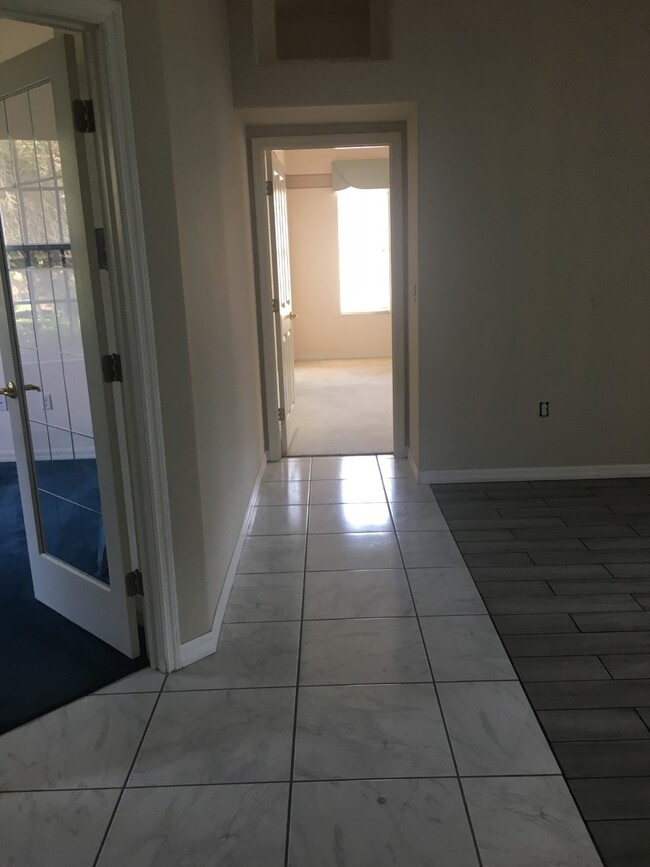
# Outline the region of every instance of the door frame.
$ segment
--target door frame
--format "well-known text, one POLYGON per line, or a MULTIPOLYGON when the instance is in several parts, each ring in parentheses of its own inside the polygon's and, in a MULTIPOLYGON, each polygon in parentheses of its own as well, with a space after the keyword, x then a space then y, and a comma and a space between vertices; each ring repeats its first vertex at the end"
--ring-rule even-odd
POLYGON ((143 603, 148 656, 153 667, 166 672, 181 668, 179 616, 172 543, 171 520, 152 306, 141 202, 121 5, 115 0, 0 0, 0 17, 74 31, 82 35, 91 95, 96 104, 97 138, 97 163, 111 282, 104 299, 109 328, 114 344, 111 350, 122 353, 129 374, 116 393, 121 467, 126 495, 132 564, 142 572, 144 591, 143 603))
POLYGON ((295 129, 288 125, 279 130, 276 125, 268 136, 261 127, 247 129, 252 192, 254 244, 260 340, 266 445, 269 461, 279 460, 282 455, 278 423, 279 399, 277 384, 277 360, 272 303, 272 282, 270 240, 267 224, 267 209, 265 153, 271 150, 287 150, 360 146, 388 146, 390 150, 391 289, 392 375, 393 397, 393 452, 396 457, 405 457, 407 447, 407 400, 408 390, 406 357, 407 343, 407 304, 406 205, 405 197, 406 159, 405 127, 392 124, 383 129, 373 124, 355 124, 355 132, 345 131, 345 124, 320 125, 312 133, 302 124, 295 129))

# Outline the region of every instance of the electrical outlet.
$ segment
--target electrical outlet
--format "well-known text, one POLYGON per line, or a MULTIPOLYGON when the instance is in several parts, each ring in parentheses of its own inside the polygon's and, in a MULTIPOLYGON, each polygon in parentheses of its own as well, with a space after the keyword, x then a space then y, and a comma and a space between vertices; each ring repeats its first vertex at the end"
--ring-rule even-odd
POLYGON ((0 395, 0 412, 9 410, 8 409, 7 402, 7 400, 6 396, 2 395, 0 395))
POLYGON ((550 411, 550 401, 541 401, 539 404, 539 418, 545 418, 549 417, 550 411))

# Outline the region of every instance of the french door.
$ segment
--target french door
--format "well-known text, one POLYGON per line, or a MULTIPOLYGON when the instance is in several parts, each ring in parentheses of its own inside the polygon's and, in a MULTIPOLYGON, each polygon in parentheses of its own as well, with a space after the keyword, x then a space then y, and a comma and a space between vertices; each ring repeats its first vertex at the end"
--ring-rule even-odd
POLYGON ((114 414, 113 389, 120 387, 104 381, 101 358, 108 353, 84 137, 75 129, 73 103, 77 88, 74 39, 60 36, 0 65, 0 190, 2 303, 0 307, 0 350, 6 382, 0 383, 9 409, 26 529, 35 598, 132 658, 140 653, 134 600, 128 596, 125 577, 130 570, 126 517, 114 414))
POLYGON ((295 416, 293 412, 295 401, 294 321, 296 317, 292 307, 288 219, 287 206, 286 173, 279 156, 273 152, 267 152, 266 158, 267 186, 270 193, 268 197, 270 242, 277 359, 278 363, 278 392, 280 408, 279 414, 281 453, 286 455, 295 431, 295 416))

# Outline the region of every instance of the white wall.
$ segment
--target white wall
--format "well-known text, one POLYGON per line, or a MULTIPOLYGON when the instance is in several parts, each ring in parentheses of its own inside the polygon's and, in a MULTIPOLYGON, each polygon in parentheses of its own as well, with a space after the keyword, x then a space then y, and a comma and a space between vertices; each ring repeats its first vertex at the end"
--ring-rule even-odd
POLYGON ((247 199, 243 131, 232 107, 223 3, 210 0, 123 0, 148 259, 153 294, 154 316, 170 494, 182 640, 187 641, 209 630, 263 453, 261 407, 249 222, 245 211, 247 199))
POLYGON ((250 0, 229 3, 236 105, 243 109, 417 103, 419 269, 417 283, 408 289, 418 294, 417 354, 410 371, 419 378, 419 434, 421 470, 439 470, 650 463, 650 354, 647 349, 650 196, 650 6, 643 0, 614 3, 550 0, 524 4, 510 0, 404 0, 394 3, 392 61, 380 63, 298 63, 257 66, 254 61, 250 0), (550 419, 537 418, 540 400, 550 400, 550 419))
MULTIPOLYGON (((296 360, 378 357, 389 357, 391 353, 391 313, 342 315, 340 311, 339 287, 338 234, 337 201, 330 182, 330 187, 289 189, 287 193, 293 308, 298 317, 294 324, 296 360)), ((334 159, 388 159, 388 148, 365 148, 353 150, 322 149, 286 151, 282 158, 288 175, 296 179, 310 175, 331 175, 331 164, 334 159)))

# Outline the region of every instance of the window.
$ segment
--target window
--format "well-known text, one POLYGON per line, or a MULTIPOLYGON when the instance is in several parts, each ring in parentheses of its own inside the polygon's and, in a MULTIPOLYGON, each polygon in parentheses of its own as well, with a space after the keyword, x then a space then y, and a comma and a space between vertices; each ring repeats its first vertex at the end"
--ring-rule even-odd
POLYGON ((339 248, 340 300, 342 315, 390 311, 391 282, 390 277, 390 244, 389 189, 360 189, 349 187, 337 192, 339 248))

